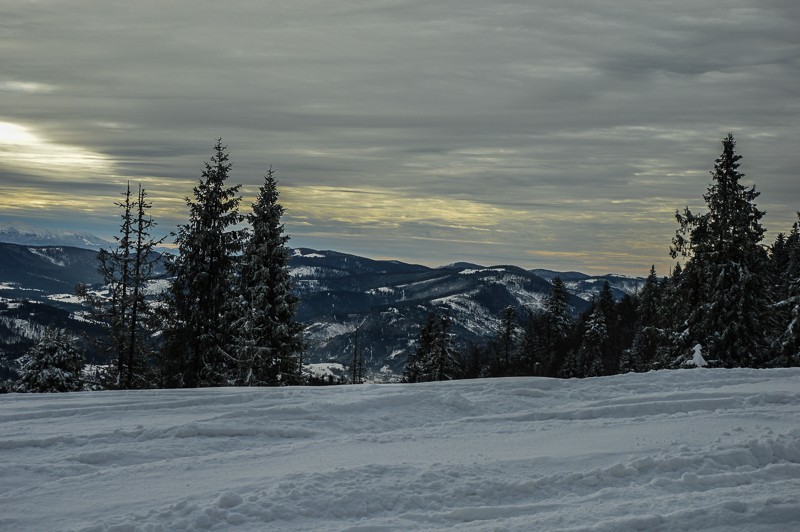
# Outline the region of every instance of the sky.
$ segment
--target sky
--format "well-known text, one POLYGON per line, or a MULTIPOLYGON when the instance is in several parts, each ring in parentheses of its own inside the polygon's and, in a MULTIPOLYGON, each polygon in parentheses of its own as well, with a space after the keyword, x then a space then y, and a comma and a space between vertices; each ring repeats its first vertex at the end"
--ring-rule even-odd
POLYGON ((766 211, 767 242, 790 227, 800 206, 796 158, 800 131, 800 4, 795 0, 544 0, 508 1, 446 0, 136 1, 0 1, 0 221, 22 222, 52 228, 89 231, 109 239, 118 229, 119 209, 114 206, 128 181, 147 189, 160 230, 166 233, 187 220, 186 203, 218 136, 227 144, 234 164, 230 184, 241 183, 246 213, 270 165, 276 172, 291 245, 434 265, 463 261, 598 273, 646 274, 652 263, 665 275, 673 262, 667 252, 677 226, 673 212, 686 206, 699 210, 723 136, 734 132, 746 182, 761 191, 758 206, 766 211))

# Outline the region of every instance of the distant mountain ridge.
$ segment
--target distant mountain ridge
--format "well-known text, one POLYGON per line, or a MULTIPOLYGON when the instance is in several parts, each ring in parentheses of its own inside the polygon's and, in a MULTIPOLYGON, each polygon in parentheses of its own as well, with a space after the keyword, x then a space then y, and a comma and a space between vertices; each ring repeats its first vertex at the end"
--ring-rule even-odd
MULTIPOLYGON (((508 306, 518 309, 520 315, 540 309, 551 288, 551 280, 561 274, 571 295, 569 303, 575 314, 585 310, 607 280, 617 298, 638 291, 645 279, 611 275, 595 277, 575 272, 560 273, 547 270, 527 270, 513 265, 485 266, 469 263, 459 263, 437 268, 391 260, 376 260, 338 252, 298 248, 292 251, 289 263, 297 295, 301 298, 296 318, 306 325, 307 362, 350 364, 357 329, 368 370, 374 374, 396 375, 402 372, 408 353, 414 349, 421 327, 430 311, 445 314, 452 320, 450 330, 458 346, 484 342, 497 331, 500 312, 508 306)), ((97 251, 66 246, 37 246, 0 243, 0 358, 3 350, 3 322, 16 331, 13 341, 39 330, 55 315, 46 309, 59 309, 58 326, 77 329, 85 328, 82 306, 71 295, 79 282, 94 284, 102 282, 97 270, 97 251), (19 325, 27 319, 29 326, 19 325)), ((163 278, 154 288, 168 286, 163 278)))
POLYGON ((110 242, 90 233, 70 231, 56 231, 18 222, 0 221, 0 242, 24 245, 39 246, 66 246, 93 249, 99 249, 109 246, 110 242))
POLYGON ((7 285, 14 285, 26 290, 49 294, 62 293, 72 293, 78 283, 94 284, 101 281, 101 277, 97 271, 97 250, 66 246, 38 246, 0 243, 0 283, 7 285))
MULTIPOLYGON (((551 288, 551 280, 561 273, 547 270, 528 270, 510 265, 486 267, 469 263, 458 263, 436 268, 391 261, 374 260, 338 252, 297 248, 290 259, 290 269, 301 302, 297 319, 306 324, 309 343, 308 361, 318 363, 335 361, 346 365, 352 356, 357 329, 359 345, 363 348, 367 366, 373 371, 397 374, 401 372, 408 353, 414 349, 420 326, 430 311, 449 316, 453 335, 461 348, 470 343, 482 343, 494 334, 498 327, 500 312, 510 305, 521 313, 540 310, 551 288), (544 276, 536 272, 548 272, 544 276)), ((588 308, 592 299, 608 280, 616 299, 637 292, 645 279, 613 275, 596 277, 568 271, 564 276, 570 296, 570 306, 576 314, 588 308)))

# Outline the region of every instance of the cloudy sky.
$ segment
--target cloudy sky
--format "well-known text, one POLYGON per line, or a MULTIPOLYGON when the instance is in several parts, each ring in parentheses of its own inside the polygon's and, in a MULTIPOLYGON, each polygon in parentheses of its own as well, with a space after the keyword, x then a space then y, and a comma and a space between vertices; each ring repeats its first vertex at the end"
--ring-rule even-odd
POLYGON ((21 0, 0 2, 0 220, 94 232, 109 239, 117 227, 118 211, 113 205, 127 181, 142 183, 149 193, 160 229, 167 231, 186 220, 185 198, 197 180, 217 136, 223 138, 235 163, 231 182, 242 183, 248 209, 269 165, 277 171, 291 244, 436 265, 458 261, 645 275, 651 263, 665 273, 676 208, 699 208, 725 133, 735 132, 747 182, 756 183, 770 236, 788 230, 800 205, 797 159, 800 134, 800 6, 797 0, 528 0, 524 1, 430 0, 78 1, 21 0))

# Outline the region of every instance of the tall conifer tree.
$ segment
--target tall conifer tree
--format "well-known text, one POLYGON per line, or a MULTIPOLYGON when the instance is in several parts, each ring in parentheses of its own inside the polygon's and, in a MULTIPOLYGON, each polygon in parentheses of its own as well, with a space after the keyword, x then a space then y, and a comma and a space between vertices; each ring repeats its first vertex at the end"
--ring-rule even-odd
POLYGON ((659 347, 666 343, 668 337, 662 328, 663 312, 661 305, 662 299, 662 284, 658 279, 654 265, 653 265, 643 287, 638 295, 637 316, 632 346, 624 351, 620 364, 620 372, 639 371, 644 371, 651 368, 653 363, 656 359, 659 347))
POLYGON ((409 354, 403 375, 403 382, 421 382, 449 380, 458 378, 459 364, 451 347, 449 335, 450 319, 445 316, 440 316, 432 312, 428 316, 425 324, 420 331, 420 335, 415 352, 409 354))
POLYGON ((289 254, 286 245, 289 239, 281 222, 284 209, 278 201, 279 196, 274 171, 270 168, 265 177, 264 183, 248 217, 253 230, 246 244, 242 258, 237 299, 234 304, 234 342, 238 360, 237 383, 244 385, 265 385, 294 384, 302 382, 302 361, 303 341, 301 336, 303 328, 294 318, 299 299, 292 293, 292 284, 288 266, 289 254))
POLYGON ((552 280, 552 288, 544 303, 544 310, 540 320, 540 330, 537 355, 535 364, 538 369, 536 375, 544 375, 555 376, 564 363, 569 349, 569 337, 575 325, 574 320, 569 309, 569 294, 564 283, 558 275, 552 280))
POLYGON ((519 369, 517 366, 516 355, 518 339, 517 313, 515 307, 509 306, 501 311, 500 320, 494 341, 494 345, 496 353, 494 375, 497 376, 508 376, 517 373, 519 369))
MULTIPOLYGON (((681 285, 682 299, 689 309, 688 334, 683 337, 690 343, 699 342, 708 358, 726 367, 763 365, 765 341, 765 314, 769 301, 769 276, 766 251, 761 244, 765 230, 760 223, 765 212, 757 208, 755 201, 759 195, 754 186, 747 187, 739 182, 744 175, 738 171, 741 156, 735 153, 736 144, 732 133, 722 140, 723 150, 711 173, 713 180, 704 197, 709 211, 703 214, 694 214, 687 207, 683 214, 675 213, 680 226, 676 234, 671 251, 673 258, 679 255, 686 258, 681 285)), ((682 354, 688 358, 687 343, 682 354)))
POLYGON ((147 199, 147 192, 139 183, 133 232, 135 239, 132 243, 133 252, 131 273, 130 306, 127 322, 126 368, 128 372, 120 382, 126 388, 139 388, 148 387, 151 383, 151 370, 149 358, 151 354, 151 348, 148 338, 151 332, 149 322, 152 316, 152 309, 144 294, 148 284, 152 279, 154 267, 157 257, 154 248, 162 242, 165 237, 155 240, 150 233, 155 224, 149 212, 153 205, 147 199))
POLYGON ((193 198, 185 198, 189 209, 189 222, 180 226, 176 241, 179 253, 169 267, 174 279, 167 297, 165 343, 162 363, 165 385, 190 387, 222 385, 227 383, 228 376, 235 364, 235 357, 226 351, 230 331, 227 315, 233 290, 233 278, 236 256, 241 249, 243 231, 235 227, 243 220, 238 210, 241 199, 239 192, 240 185, 228 186, 226 182, 232 168, 226 146, 218 138, 211 159, 207 162, 198 183, 193 190, 193 198))
POLYGON ((598 304, 594 309, 588 320, 585 333, 581 344, 578 350, 577 361, 579 365, 578 374, 573 376, 581 376, 592 377, 604 375, 603 363, 603 359, 609 348, 610 340, 607 326, 608 318, 605 313, 604 307, 598 304))

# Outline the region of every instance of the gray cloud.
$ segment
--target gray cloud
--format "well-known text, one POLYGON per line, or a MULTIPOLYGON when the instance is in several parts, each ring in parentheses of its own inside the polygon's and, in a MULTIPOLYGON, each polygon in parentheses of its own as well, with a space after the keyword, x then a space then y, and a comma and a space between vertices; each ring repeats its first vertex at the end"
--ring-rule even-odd
POLYGON ((92 199, 91 216, 113 228, 117 216, 108 200, 123 181, 143 179, 162 208, 162 225, 179 223, 185 215, 182 204, 218 136, 230 145, 235 178, 252 194, 271 163, 286 190, 287 226, 295 243, 436 263, 469 260, 582 269, 592 271, 624 270, 644 274, 652 262, 665 269, 675 207, 700 204, 722 136, 734 130, 744 159, 743 170, 757 183, 772 231, 787 230, 800 203, 793 157, 799 127, 800 41, 797 3, 786 0, 582 1, 358 1, 232 2, 187 1, 12 3, 0 6, 0 38, 5 53, 0 78, 1 122, 24 128, 39 144, 30 153, 50 152, 33 166, 12 160, 18 151, 0 129, 0 198, 14 191, 16 204, 0 199, 0 217, 71 219, 72 203, 25 210, 24 197, 69 194, 92 199), (382 199, 366 218, 330 219, 337 200, 346 209, 358 209, 358 195, 329 196, 338 186, 382 199), (475 215, 471 222, 441 206, 449 200, 475 215), (415 211, 418 203, 443 211, 427 220, 415 211), (415 213, 409 221, 402 218, 402 204, 415 213), (379 220, 380 209, 398 219, 379 220))

